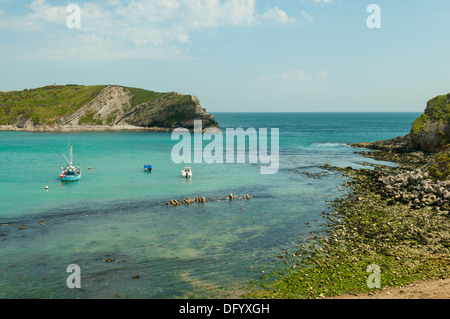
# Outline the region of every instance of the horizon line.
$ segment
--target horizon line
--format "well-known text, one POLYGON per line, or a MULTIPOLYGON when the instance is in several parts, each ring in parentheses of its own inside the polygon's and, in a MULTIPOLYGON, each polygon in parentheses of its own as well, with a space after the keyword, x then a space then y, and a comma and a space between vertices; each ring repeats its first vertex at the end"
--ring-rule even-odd
POLYGON ((321 113, 423 113, 423 111, 208 111, 208 113, 308 113, 312 114, 321 113))

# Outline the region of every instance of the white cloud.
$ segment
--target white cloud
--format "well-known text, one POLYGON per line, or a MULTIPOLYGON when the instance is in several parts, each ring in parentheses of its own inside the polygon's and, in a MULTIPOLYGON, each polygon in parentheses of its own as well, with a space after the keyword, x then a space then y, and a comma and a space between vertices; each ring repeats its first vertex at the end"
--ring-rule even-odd
POLYGON ((327 79, 328 75, 328 73, 324 71, 319 71, 317 74, 318 77, 323 79, 327 79))
POLYGON ((3 14, 4 18, 0 20, 0 29, 23 32, 35 32, 42 31, 42 27, 47 24, 51 24, 56 23, 65 24, 66 18, 66 7, 62 6, 53 6, 45 2, 45 0, 34 0, 32 3, 26 6, 32 11, 22 16, 14 16, 8 15, 5 11, 3 14))
POLYGON ((64 6, 53 6, 49 4, 44 0, 34 0, 28 7, 33 10, 33 13, 29 14, 27 17, 30 19, 42 20, 42 21, 54 23, 59 23, 65 21, 65 17, 66 7, 64 6))
POLYGON ((111 6, 117 6, 121 4, 121 0, 107 0, 107 4, 111 6))
POLYGON ((277 7, 270 9, 264 13, 261 17, 262 20, 267 21, 275 22, 283 24, 296 21, 295 20, 295 19, 288 16, 286 12, 277 7))
POLYGON ((304 11, 302 11, 301 14, 302 17, 305 18, 306 22, 311 24, 312 23, 314 22, 314 18, 306 12, 304 11))
POLYGON ((307 76, 303 70, 295 70, 297 71, 285 72, 273 75, 265 75, 261 78, 264 80, 282 80, 286 81, 295 80, 302 80, 300 81, 307 80, 311 80, 312 78, 311 76, 307 76))
POLYGON ((44 0, 33 0, 29 6, 30 12, 21 16, 15 16, 5 13, 0 22, 0 30, 19 32, 37 33, 42 43, 40 47, 36 48, 34 56, 39 57, 43 55, 48 59, 73 59, 78 60, 93 59, 101 54, 104 59, 118 59, 122 57, 142 57, 163 54, 172 55, 180 52, 181 45, 188 43, 192 32, 198 30, 211 29, 219 27, 241 27, 266 23, 274 23, 283 24, 295 21, 286 12, 277 7, 271 8, 261 14, 256 11, 256 0, 105 0, 98 2, 88 2, 80 3, 81 11, 81 29, 68 29, 66 25, 67 14, 65 6, 52 5, 44 0), (86 56, 85 52, 93 52, 90 56, 86 56), (58 57, 54 56, 58 51, 58 57))
POLYGON ((280 80, 285 81, 310 81, 316 78, 322 79, 326 79, 328 75, 327 72, 323 71, 318 71, 314 76, 312 75, 307 75, 302 69, 288 72, 283 72, 278 74, 270 75, 263 75, 261 80, 268 81, 280 80))

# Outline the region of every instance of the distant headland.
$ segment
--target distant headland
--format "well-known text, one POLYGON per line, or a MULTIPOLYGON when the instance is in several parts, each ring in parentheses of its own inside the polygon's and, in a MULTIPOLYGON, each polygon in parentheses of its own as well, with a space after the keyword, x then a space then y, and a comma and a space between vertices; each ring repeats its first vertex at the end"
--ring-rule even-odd
POLYGON ((194 127, 194 120, 202 120, 202 129, 215 128, 220 129, 213 115, 207 113, 200 103, 197 97, 193 95, 185 95, 174 92, 162 93, 136 88, 112 85, 103 85, 87 86, 70 84, 60 85, 54 85, 20 91, 0 92, 0 130, 19 131, 63 132, 78 131, 148 131, 169 132, 176 128, 186 128, 192 131, 194 127))
POLYGON ((370 153, 376 158, 395 162, 404 161, 410 162, 413 157, 417 157, 415 162, 423 162, 423 170, 429 173, 432 178, 440 180, 446 180, 450 177, 450 94, 440 95, 433 98, 428 101, 424 113, 413 122, 409 133, 403 136, 383 141, 356 143, 352 146, 366 148, 381 151, 377 153, 370 153))

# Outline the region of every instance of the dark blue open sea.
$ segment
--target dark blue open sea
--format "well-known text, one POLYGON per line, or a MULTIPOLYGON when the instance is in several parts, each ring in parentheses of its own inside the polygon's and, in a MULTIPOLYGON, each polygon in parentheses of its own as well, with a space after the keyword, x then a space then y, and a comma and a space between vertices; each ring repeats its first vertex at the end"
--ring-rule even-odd
POLYGON ((0 298, 209 298, 237 296, 271 264, 283 247, 299 240, 299 234, 323 230, 322 212, 327 209, 327 201, 342 195, 336 187, 343 179, 339 173, 322 170, 317 165, 328 164, 337 166, 368 167, 376 163, 359 155, 347 144, 393 138, 408 133, 412 123, 419 113, 215 113, 215 117, 222 128, 268 128, 269 140, 271 128, 279 128, 279 170, 275 175, 260 174, 261 163, 208 163, 179 164, 172 162, 171 151, 178 142, 171 139, 171 133, 121 132, 47 133, 13 132, 0 132, 0 298), (63 184, 58 176, 70 143, 74 146, 74 163, 81 165, 84 174, 79 182, 63 184), (70 264, 79 265, 81 273, 81 288, 69 289, 65 281, 71 273, 65 272, 70 264), (201 195, 209 199, 207 203, 168 207, 166 201, 201 195), (229 193, 253 195, 251 200, 223 200, 229 193), (192 166, 193 178, 189 180, 180 177, 183 166, 192 166), (152 164, 153 171, 150 175, 141 170, 144 164, 152 164))

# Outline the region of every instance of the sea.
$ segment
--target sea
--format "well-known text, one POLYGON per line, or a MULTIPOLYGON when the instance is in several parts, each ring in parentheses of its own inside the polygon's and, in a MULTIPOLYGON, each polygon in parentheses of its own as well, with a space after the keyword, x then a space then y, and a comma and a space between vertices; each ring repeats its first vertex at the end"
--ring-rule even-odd
POLYGON ((366 150, 350 147, 352 143, 390 139, 408 133, 412 123, 421 113, 213 113, 224 133, 227 128, 255 129, 258 133, 267 129, 268 141, 274 128, 279 130, 279 169, 273 174, 261 174, 261 162, 224 163, 190 163, 174 161, 172 151, 180 140, 172 139, 172 133, 138 132, 78 132, 62 133, 22 132, 0 131, 0 299, 135 299, 228 298, 239 297, 273 267, 280 267, 275 263, 284 248, 303 242, 309 235, 326 231, 323 213, 330 209, 330 201, 343 196, 341 185, 345 177, 337 171, 323 169, 322 165, 372 169, 376 164, 391 165, 395 163, 378 162, 358 153, 366 150), (72 143, 74 164, 81 165, 82 179, 72 183, 63 183, 59 177, 72 143), (173 206, 165 204, 171 200, 205 196, 207 203, 173 206), (184 166, 192 167, 193 176, 189 179, 180 177, 184 166), (152 173, 146 173, 141 169, 146 164, 153 165, 152 173), (229 193, 240 196, 232 201, 227 198, 229 193), (249 199, 238 198, 243 194, 253 197, 249 199))

